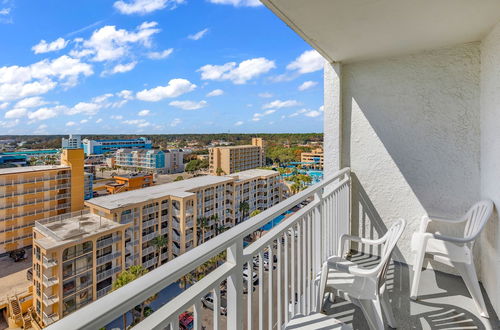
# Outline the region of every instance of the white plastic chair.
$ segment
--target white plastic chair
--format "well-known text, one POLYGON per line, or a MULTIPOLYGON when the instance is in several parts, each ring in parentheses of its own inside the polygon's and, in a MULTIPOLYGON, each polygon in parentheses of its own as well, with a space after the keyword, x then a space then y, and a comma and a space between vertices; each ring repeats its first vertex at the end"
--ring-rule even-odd
POLYGON ((384 329, 384 323, 382 313, 386 315, 387 322, 391 327, 396 328, 396 322, 389 301, 385 283, 385 278, 391 255, 405 227, 406 223, 402 218, 392 226, 382 238, 374 240, 347 235, 342 235, 339 250, 339 255, 329 258, 323 265, 320 282, 319 293, 319 300, 317 304, 321 310, 325 291, 343 293, 344 297, 359 306, 362 310, 366 318, 371 329, 380 330, 384 329), (377 265, 370 268, 363 267, 340 256, 344 255, 344 246, 346 241, 352 241, 372 245, 382 245, 380 259, 377 265))
POLYGON ((459 272, 467 287, 481 316, 489 318, 478 281, 473 258, 473 246, 490 217, 493 210, 493 203, 489 200, 484 200, 474 204, 462 218, 455 220, 423 216, 419 232, 414 233, 412 239, 412 250, 415 254, 415 258, 413 266, 414 276, 411 291, 410 298, 415 300, 417 299, 418 289, 424 258, 426 254, 430 255, 437 261, 453 267, 459 272), (438 232, 431 233, 427 231, 428 224, 432 221, 440 222, 451 226, 465 222, 465 228, 462 237, 445 236, 438 232))

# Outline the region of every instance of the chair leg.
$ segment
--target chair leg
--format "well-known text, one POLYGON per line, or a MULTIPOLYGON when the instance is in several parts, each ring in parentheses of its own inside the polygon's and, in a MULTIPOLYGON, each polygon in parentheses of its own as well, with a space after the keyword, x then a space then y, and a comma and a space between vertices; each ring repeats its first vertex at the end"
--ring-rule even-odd
POLYGON ((379 298, 378 297, 372 300, 359 300, 359 303, 365 317, 369 325, 371 330, 384 330, 384 325, 383 320, 382 311, 379 298))
POLYGON ((393 311, 389 301, 388 292, 384 291, 381 295, 380 303, 388 324, 391 328, 397 328, 397 322, 393 313, 393 311))
POLYGON ((482 317, 489 318, 489 314, 488 314, 482 293, 480 287, 475 268, 474 263, 470 264, 454 262, 453 264, 460 274, 465 283, 467 288, 470 293, 473 300, 479 312, 482 317))
POLYGON ((325 263, 322 268, 318 290, 318 297, 316 309, 316 312, 321 313, 323 308, 324 297, 326 288, 326 283, 327 281, 329 268, 327 263, 325 263))
POLYGON ((415 300, 417 299, 418 293, 418 288, 422 270, 423 263, 425 255, 425 246, 422 241, 422 243, 417 251, 416 251, 414 263, 413 268, 414 271, 412 284, 410 296, 410 299, 415 300))

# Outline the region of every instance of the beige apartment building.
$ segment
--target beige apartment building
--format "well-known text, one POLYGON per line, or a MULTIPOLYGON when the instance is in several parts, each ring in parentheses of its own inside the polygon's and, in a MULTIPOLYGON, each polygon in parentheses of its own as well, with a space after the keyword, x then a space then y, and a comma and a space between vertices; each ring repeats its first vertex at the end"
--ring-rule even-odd
POLYGON ((85 202, 88 209, 85 213, 68 215, 38 222, 34 230, 34 304, 38 322, 45 326, 109 292, 118 273, 135 264, 151 269, 168 261, 214 237, 223 229, 231 227, 247 218, 251 212, 257 209, 264 210, 282 201, 282 181, 277 171, 255 169, 224 176, 203 176, 92 199, 85 202), (153 243, 153 239, 161 235, 167 238, 167 245, 159 249, 153 243))
POLYGON ((0 254, 24 247, 32 245, 32 231, 35 221, 61 214, 82 209, 84 198, 84 156, 83 149, 64 149, 61 155, 61 165, 53 166, 39 166, 17 167, 0 169, 0 254))
POLYGON ((311 163, 309 164, 305 164, 305 166, 309 166, 318 169, 323 169, 324 162, 324 158, 323 149, 321 148, 317 148, 309 152, 302 152, 301 155, 301 162, 306 163, 311 163))
POLYGON ((261 167, 265 165, 265 153, 264 142, 262 138, 252 138, 252 145, 247 145, 233 146, 215 147, 209 149, 209 169, 211 174, 221 175, 225 175, 250 169, 261 167))

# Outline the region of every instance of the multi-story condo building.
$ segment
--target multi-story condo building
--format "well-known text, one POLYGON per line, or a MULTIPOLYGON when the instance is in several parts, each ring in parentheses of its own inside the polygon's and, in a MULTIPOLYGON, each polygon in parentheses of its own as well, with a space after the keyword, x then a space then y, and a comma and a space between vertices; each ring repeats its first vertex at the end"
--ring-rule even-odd
POLYGON ((125 148, 148 149, 152 149, 152 141, 144 137, 141 137, 136 139, 123 139, 101 140, 96 140, 84 139, 82 141, 85 154, 87 155, 96 154, 103 154, 109 152, 113 152, 119 149, 125 148))
POLYGON ((146 268, 152 269, 214 237, 225 227, 231 227, 245 218, 254 210, 269 208, 281 201, 281 180, 278 172, 267 170, 250 170, 227 176, 205 176, 92 199, 84 202, 89 208, 88 212, 63 216, 38 222, 34 230, 34 304, 38 322, 45 326, 109 292, 117 274, 122 270, 134 265, 141 265, 146 268), (153 239, 160 235, 166 237, 168 244, 159 250, 153 243, 153 239), (248 209, 241 208, 240 203, 247 203, 248 209))
POLYGON ((118 149, 115 154, 115 165, 132 169, 153 171, 157 173, 178 173, 183 171, 183 158, 184 152, 180 149, 173 149, 164 151, 160 150, 132 149, 118 149))
POLYGON ((302 152, 301 155, 301 162, 304 163, 309 163, 304 165, 313 167, 319 169, 323 169, 324 159, 323 153, 323 149, 321 148, 317 148, 309 152, 302 152))
POLYGON ((237 172, 264 166, 265 162, 265 156, 264 143, 262 138, 252 138, 252 144, 248 145, 217 147, 209 149, 209 164, 210 173, 219 175, 230 174, 237 172))
POLYGON ((75 135, 71 134, 70 133, 69 138, 62 138, 62 148, 65 149, 77 149, 82 148, 82 143, 81 136, 79 135, 75 135))
POLYGON ((32 245, 32 231, 35 221, 56 215, 79 210, 83 208, 84 192, 83 149, 65 149, 61 156, 61 165, 20 167, 0 169, 0 254, 20 248, 32 245))
POLYGON ((33 250, 33 304, 36 322, 42 326, 46 326, 102 296, 111 290, 112 281, 123 268, 124 262, 124 248, 125 230, 127 226, 92 213, 87 210, 68 214, 51 218, 38 222, 33 230, 34 243, 33 250))

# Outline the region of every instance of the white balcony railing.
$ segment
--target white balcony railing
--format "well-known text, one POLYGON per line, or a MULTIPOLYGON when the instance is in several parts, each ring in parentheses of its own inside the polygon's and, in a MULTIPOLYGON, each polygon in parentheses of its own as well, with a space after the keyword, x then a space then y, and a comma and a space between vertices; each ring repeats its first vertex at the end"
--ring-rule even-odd
MULTIPOLYGON (((280 329, 297 313, 308 314, 314 310, 316 291, 315 279, 321 268, 322 262, 336 251, 340 235, 348 232, 350 215, 350 170, 346 168, 316 184, 217 236, 203 244, 177 257, 134 281, 123 288, 115 291, 71 314, 47 329, 67 329, 77 324, 80 329, 93 329, 105 326, 150 297, 170 285, 223 251, 227 252, 226 261, 202 279, 177 295, 136 326, 139 329, 179 328, 178 318, 186 309, 194 308, 194 328, 201 329, 202 319, 201 298, 211 291, 214 296, 220 297, 220 283, 227 280, 227 329, 259 328, 280 329), (252 244, 243 249, 243 239, 273 219, 303 202, 309 203, 278 224, 252 244), (257 260, 257 295, 243 294, 243 285, 247 286, 248 292, 252 292, 253 281, 244 281, 244 266, 251 270, 257 260), (268 271, 264 277, 265 259, 274 261, 276 271, 268 271), (294 308, 289 309, 290 301, 295 301, 294 308), (253 299, 258 299, 259 304, 252 304, 253 299)), ((208 328, 219 329, 219 305, 215 299, 213 324, 202 324, 208 328)))

